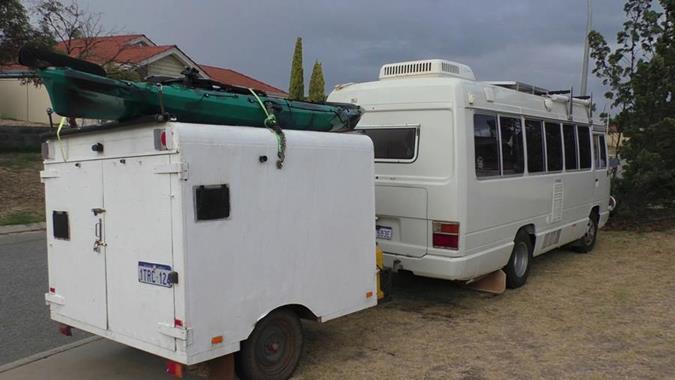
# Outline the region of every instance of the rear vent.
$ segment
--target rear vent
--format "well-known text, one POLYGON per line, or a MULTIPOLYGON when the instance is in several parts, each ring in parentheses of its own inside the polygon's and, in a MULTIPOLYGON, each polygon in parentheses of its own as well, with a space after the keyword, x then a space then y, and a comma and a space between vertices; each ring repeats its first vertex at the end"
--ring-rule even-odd
POLYGON ((455 65, 448 62, 442 62, 442 70, 445 72, 450 73, 459 74, 459 67, 455 65))
POLYGON ((420 73, 431 72, 431 62, 425 62, 421 63, 397 64, 384 67, 384 74, 388 76, 391 75, 409 74, 420 73))
POLYGON ((468 66, 453 62, 437 59, 431 60, 416 61, 388 64, 381 67, 379 79, 384 79, 419 76, 428 76, 445 77, 449 76, 472 80, 476 80, 472 71, 468 66))

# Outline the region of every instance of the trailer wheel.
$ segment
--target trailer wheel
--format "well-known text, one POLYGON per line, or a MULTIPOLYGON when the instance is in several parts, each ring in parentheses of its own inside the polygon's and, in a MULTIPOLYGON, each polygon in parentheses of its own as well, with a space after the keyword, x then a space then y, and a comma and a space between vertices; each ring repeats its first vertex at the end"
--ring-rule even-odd
POLYGON ((532 259, 532 253, 533 249, 530 237, 526 231, 519 230, 514 240, 514 246, 509 260, 507 264, 504 268, 504 272, 506 273, 506 284, 508 288, 516 288, 520 287, 526 283, 529 273, 530 263, 532 259))
POLYGON ((303 337, 301 324, 297 315, 289 309, 281 309, 272 312, 258 322, 248 339, 241 344, 241 349, 237 354, 236 368, 240 378, 252 380, 265 379, 288 379, 298 365, 303 345, 303 337))
POLYGON ((577 252, 584 253, 588 253, 593 250, 596 242, 597 237, 598 223, 598 216, 596 212, 592 212, 587 223, 585 233, 580 239, 576 241, 573 247, 577 252))

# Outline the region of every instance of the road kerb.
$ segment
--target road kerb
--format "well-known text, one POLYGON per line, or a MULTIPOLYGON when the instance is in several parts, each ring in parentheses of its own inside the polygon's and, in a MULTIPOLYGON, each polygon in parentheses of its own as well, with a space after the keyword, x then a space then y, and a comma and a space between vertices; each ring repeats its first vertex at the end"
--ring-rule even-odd
POLYGON ((0 226, 0 236, 10 234, 28 232, 45 230, 46 223, 42 222, 43 223, 38 223, 22 225, 14 225, 0 226))
POLYGON ((70 350, 93 342, 104 338, 98 336, 94 336, 79 340, 75 342, 38 353, 1 366, 0 367, 0 374, 32 363, 69 350, 70 350))

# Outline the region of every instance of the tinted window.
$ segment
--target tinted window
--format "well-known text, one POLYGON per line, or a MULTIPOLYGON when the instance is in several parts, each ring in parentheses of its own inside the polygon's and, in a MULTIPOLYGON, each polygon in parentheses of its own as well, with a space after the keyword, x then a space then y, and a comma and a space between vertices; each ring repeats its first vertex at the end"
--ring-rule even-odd
POLYGON ((515 174, 519 174, 524 172, 524 158, 523 141, 521 120, 516 118, 506 117, 500 117, 500 125, 502 156, 502 166, 504 175, 515 174))
POLYGON ((580 167, 583 169, 587 169, 591 167, 591 147, 590 132, 588 127, 579 126, 577 130, 578 135, 579 147, 579 157, 580 167))
POLYGON ((499 155, 499 151, 496 116, 478 115, 474 115, 474 135, 475 157, 475 167, 477 177, 496 176, 500 175, 499 155))
POLYGON ((533 173, 541 172, 545 171, 544 142, 542 131, 542 121, 526 120, 525 123, 526 131, 528 172, 533 173))
POLYGON ((560 128, 560 124, 545 122, 545 129, 547 153, 547 163, 548 171, 559 171, 563 169, 562 150, 562 141, 560 128))
POLYGON ((607 167, 607 159, 605 145, 605 139, 604 135, 594 134, 594 151, 595 169, 603 169, 607 167))
POLYGON ((606 168, 607 166, 607 155, 605 137, 604 135, 600 135, 599 138, 599 142, 600 160, 600 164, 601 164, 600 168, 606 168))
POLYGON ((565 155, 565 168, 568 170, 574 170, 578 169, 577 160, 576 138, 575 131, 575 125, 565 124, 563 126, 563 132, 565 155))
POLYGON ((387 159, 412 160, 415 156, 417 128, 376 128, 371 129, 362 129, 363 133, 370 137, 373 142, 375 159, 387 159))

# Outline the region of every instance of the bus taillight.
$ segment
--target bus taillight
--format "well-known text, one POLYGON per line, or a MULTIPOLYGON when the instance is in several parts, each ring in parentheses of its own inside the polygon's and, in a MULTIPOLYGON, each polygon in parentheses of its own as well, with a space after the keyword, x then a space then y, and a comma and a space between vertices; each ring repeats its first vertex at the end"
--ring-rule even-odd
POLYGON ((459 243, 459 223, 455 222, 445 222, 433 221, 433 232, 432 239, 434 248, 448 249, 457 250, 459 243))

